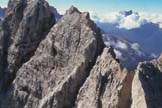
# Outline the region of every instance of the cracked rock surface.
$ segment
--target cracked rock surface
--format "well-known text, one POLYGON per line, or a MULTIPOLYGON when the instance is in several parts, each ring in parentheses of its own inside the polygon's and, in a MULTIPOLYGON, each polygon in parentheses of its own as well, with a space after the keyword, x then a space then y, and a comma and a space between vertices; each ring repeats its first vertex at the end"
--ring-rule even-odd
POLYGON ((2 77, 0 81, 0 85, 2 89, 6 89, 12 82, 16 76, 17 70, 21 67, 23 63, 27 62, 33 55, 39 44, 45 37, 54 23, 55 23, 53 14, 52 13, 48 4, 45 0, 34 0, 36 1, 28 0, 10 0, 8 5, 7 14, 2 25, 3 34, 0 38, 2 47, 2 49, 0 58, 2 62, 0 64, 1 65, 0 72, 3 77, 2 77))
POLYGON ((132 91, 132 104, 131 108, 161 108, 162 106, 162 83, 161 85, 162 79, 162 55, 156 60, 155 60, 148 62, 140 63, 135 73, 134 80, 133 78, 132 91))
POLYGON ((73 6, 62 16, 58 14, 55 8, 50 6, 45 0, 9 0, 9 2, 6 15, 2 23, 2 28, 0 32, 0 108, 162 108, 162 55, 157 59, 141 63, 138 66, 135 70, 131 72, 124 68, 116 57, 113 47, 106 48, 103 42, 101 31, 90 18, 89 13, 85 12, 81 12, 73 6))
POLYGON ((122 68, 118 61, 115 59, 115 55, 112 48, 105 48, 101 56, 99 57, 98 58, 96 63, 91 71, 90 75, 80 90, 77 99, 76 104, 76 108, 129 108, 130 104, 130 94, 132 76, 131 74, 127 72, 127 70, 122 68))
POLYGON ((104 46, 101 35, 100 36, 100 31, 90 19, 88 13, 82 13, 78 11, 75 7, 71 7, 57 24, 53 26, 51 30, 44 40, 40 44, 37 49, 33 57, 20 68, 17 73, 16 77, 14 81, 4 96, 8 95, 6 99, 1 101, 1 107, 9 108, 11 107, 15 108, 30 107, 34 108, 38 107, 42 108, 47 107, 62 108, 66 107, 70 107, 74 104, 77 93, 80 87, 86 78, 97 57, 101 52, 104 46))

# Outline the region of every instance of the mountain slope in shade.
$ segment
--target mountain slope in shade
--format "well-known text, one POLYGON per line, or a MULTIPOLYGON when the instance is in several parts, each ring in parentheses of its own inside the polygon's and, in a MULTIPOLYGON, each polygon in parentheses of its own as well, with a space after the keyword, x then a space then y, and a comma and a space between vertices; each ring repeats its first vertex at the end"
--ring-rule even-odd
POLYGON ((125 12, 121 12, 116 16, 116 20, 113 22, 100 21, 100 18, 98 18, 96 19, 97 16, 94 18, 97 24, 104 32, 115 36, 120 38, 124 38, 132 42, 137 43, 138 43, 143 51, 151 56, 151 55, 154 56, 158 57, 162 51, 162 29, 160 28, 158 23, 154 23, 149 21, 145 19, 142 19, 140 15, 137 13, 130 11, 123 11, 125 12), (129 27, 129 25, 132 25, 133 28, 128 29, 125 27, 129 27), (133 22, 130 24, 128 23, 133 22), (134 23, 134 28, 133 26, 134 23))
POLYGON ((48 33, 50 29, 53 25, 55 22, 54 17, 47 2, 44 0, 40 0, 30 1, 22 0, 18 1, 10 0, 9 5, 7 9, 7 14, 4 20, 2 25, 2 29, 3 33, 0 40, 2 40, 1 47, 2 45, 2 56, 0 57, 1 61, 0 66, 0 75, 1 73, 0 80, 0 90, 5 89, 6 89, 8 85, 10 85, 16 76, 18 69, 33 56, 35 51, 37 48, 39 44, 45 37, 48 33))
POLYGON ((139 64, 137 70, 136 70, 132 85, 132 104, 131 108, 161 108, 162 106, 162 102, 161 104, 162 98, 162 84, 161 86, 162 78, 162 54, 158 59, 148 62, 144 62, 139 64))
POLYGON ((55 17, 56 23, 60 18, 61 20, 62 15, 60 15, 57 10, 57 9, 52 6, 50 8, 52 12, 55 17))
POLYGON ((135 68, 138 64, 138 63, 146 60, 150 60, 154 58, 153 57, 146 53, 142 50, 138 43, 133 43, 121 37, 122 38, 114 36, 110 34, 103 34, 103 39, 106 46, 108 47, 112 46, 114 49, 114 51, 117 57, 121 62, 122 65, 126 67, 127 67, 127 69, 131 70, 135 68))

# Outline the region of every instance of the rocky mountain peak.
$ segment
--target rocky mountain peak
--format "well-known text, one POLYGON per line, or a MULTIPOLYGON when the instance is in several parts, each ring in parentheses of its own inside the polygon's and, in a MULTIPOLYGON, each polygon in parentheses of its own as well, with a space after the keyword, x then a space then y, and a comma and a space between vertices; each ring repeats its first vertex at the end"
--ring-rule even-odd
POLYGON ((0 84, 1 88, 5 89, 6 88, 10 85, 16 76, 15 76, 18 70, 22 65, 24 63, 28 61, 33 55, 39 44, 45 37, 48 33, 50 29, 53 25, 55 23, 54 16, 50 9, 50 7, 46 1, 44 0, 40 0, 30 1, 31 3, 28 3, 29 1, 23 0, 10 0, 9 2, 7 14, 2 25, 2 29, 4 33, 1 38, 2 42, 2 54, 1 58, 2 62, 0 64, 3 68, 0 69, 0 73, 2 73, 4 77, 1 81, 0 79, 0 84))
POLYGON ((75 108, 114 108, 118 107, 123 108, 129 108, 130 104, 129 102, 130 100, 130 93, 132 77, 128 72, 127 74, 127 70, 123 69, 122 67, 114 57, 114 53, 112 48, 105 48, 103 51, 103 52, 100 57, 99 56, 96 62, 96 63, 91 70, 90 74, 86 81, 80 90, 78 94, 76 103, 75 108))
POLYGON ((113 57, 112 58, 116 59, 116 55, 114 51, 114 47, 113 49, 111 46, 107 49, 107 53, 111 53, 109 54, 113 57))
POLYGON ((153 108, 162 107, 161 100, 162 102, 162 95, 161 90, 162 92, 162 86, 160 82, 162 81, 162 65, 161 56, 159 59, 151 61, 144 62, 139 64, 135 73, 135 74, 132 85, 132 104, 131 108, 153 108))
POLYGON ((73 14, 74 12, 79 13, 81 13, 77 8, 72 5, 70 8, 70 10, 69 8, 66 12, 66 14, 73 14))
POLYGON ((88 12, 80 12, 76 7, 72 6, 71 5, 70 9, 67 10, 65 15, 68 16, 75 16, 77 19, 77 16, 81 18, 84 24, 85 22, 88 26, 88 22, 93 22, 90 20, 90 16, 88 12))
POLYGON ((131 10, 127 11, 121 11, 120 14, 125 16, 126 17, 133 14, 133 11, 131 10))
MULTIPOLYGON (((106 48, 102 39, 102 32, 90 18, 89 13, 85 12, 80 12, 77 8, 73 6, 56 22, 55 11, 56 9, 48 5, 47 1, 43 0, 10 0, 7 14, 2 25, 2 29, 0 32, 0 108, 162 108, 162 84, 161 86, 162 79, 162 55, 157 59, 150 61, 140 63, 136 70, 130 72, 120 64, 120 61, 116 57, 114 48, 110 46, 106 48)), ((131 15, 131 11, 126 13, 131 15)), ((123 45, 121 40, 119 45, 123 45)), ((113 41, 111 40, 107 42, 113 41)))
MULTIPOLYGON (((97 58, 102 52, 104 45, 100 31, 100 30, 87 16, 88 14, 83 13, 79 12, 76 8, 72 7, 69 12, 64 15, 51 29, 47 29, 51 31, 45 37, 45 39, 41 41, 39 45, 32 50, 34 55, 30 57, 30 60, 26 58, 26 63, 22 63, 17 72, 17 74, 14 78, 14 82, 8 87, 13 89, 8 89, 5 95, 10 95, 4 101, 0 101, 1 107, 12 107, 10 106, 19 107, 34 107, 39 106, 40 108, 49 107, 62 108, 67 107, 71 107, 75 104, 75 99, 80 88, 86 79, 89 74, 91 69, 95 63, 97 58), (24 101, 15 102, 19 99, 24 101), (12 92, 14 94, 9 94, 12 92)), ((29 51, 30 41, 25 41, 25 45, 23 45, 22 50, 29 51), (26 50, 26 43, 28 47, 26 50)), ((18 47, 18 52, 21 48, 21 43, 17 45, 13 44, 14 45, 10 48, 15 49, 18 47)), ((12 49, 9 53, 10 59, 8 60, 15 60, 14 56, 10 54, 14 52, 12 49)), ((22 44, 26 36, 20 36, 20 41, 22 38, 22 44)), ((25 57, 22 52, 20 59, 25 57)), ((26 12, 34 8, 26 8, 27 10, 26 12)), ((22 25, 23 23, 27 20, 22 20, 22 25)), ((43 26, 44 28, 44 23, 38 26, 43 26)), ((37 16, 30 13, 28 14, 30 15, 37 16)), ((38 29, 37 33, 42 31, 38 29)), ((34 32, 29 36, 33 36, 34 32)), ((18 61, 14 62, 18 64, 18 61)), ((25 23, 28 25, 29 23, 25 23)), ((21 54, 20 52, 17 54, 21 54)))

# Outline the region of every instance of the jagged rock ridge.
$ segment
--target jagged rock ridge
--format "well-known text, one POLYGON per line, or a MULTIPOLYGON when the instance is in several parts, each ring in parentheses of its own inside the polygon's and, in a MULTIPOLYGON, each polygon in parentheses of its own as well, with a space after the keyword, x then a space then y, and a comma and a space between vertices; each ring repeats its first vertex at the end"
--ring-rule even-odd
POLYGON ((2 43, 2 55, 0 59, 2 60, 1 64, 0 73, 2 74, 3 78, 1 78, 0 83, 1 81, 0 86, 2 86, 2 89, 6 88, 13 80, 14 79, 18 69, 20 68, 22 64, 28 61, 33 55, 39 44, 45 37, 54 23, 55 23, 54 17, 47 2, 43 0, 28 1, 24 0, 10 0, 8 5, 7 14, 6 18, 5 18, 3 23, 2 26, 3 35, 1 37, 2 43))
POLYGON ((159 59, 151 61, 152 62, 147 62, 141 63, 139 64, 137 69, 136 72, 133 82, 132 87, 132 104, 131 108, 161 108, 162 106, 162 102, 161 104, 162 98, 162 84, 161 86, 162 78, 162 56, 160 56, 159 59))
POLYGON ((50 32, 46 37, 40 44, 36 51, 34 56, 26 63, 20 68, 13 83, 8 90, 8 92, 3 96, 8 95, 6 99, 1 102, 2 107, 14 107, 18 108, 27 107, 52 107, 59 108, 70 107, 74 104, 77 93, 80 87, 86 78, 97 57, 101 52, 104 46, 100 32, 100 31, 90 19, 88 13, 82 13, 78 11, 75 7, 71 7, 56 25, 53 26, 50 32), (18 101, 19 98, 22 101, 18 101))
POLYGON ((76 108, 129 108, 130 106, 131 92, 131 83, 133 74, 127 72, 127 70, 122 68, 118 61, 115 59, 115 55, 112 48, 105 48, 102 54, 98 59, 96 63, 91 71, 90 75, 80 90, 76 103, 76 108))
POLYGON ((51 8, 45 0, 10 0, 6 18, 4 20, 2 28, 2 32, 0 32, 0 60, 3 62, 0 62, 0 108, 158 108, 162 107, 161 103, 162 95, 161 93, 162 87, 160 83, 162 79, 161 75, 162 69, 162 55, 159 59, 148 62, 140 63, 134 74, 134 72, 129 72, 127 69, 123 68, 119 60, 117 59, 112 47, 105 48, 100 30, 90 18, 88 13, 79 11, 78 9, 72 6, 60 20, 55 25, 55 17, 51 8))

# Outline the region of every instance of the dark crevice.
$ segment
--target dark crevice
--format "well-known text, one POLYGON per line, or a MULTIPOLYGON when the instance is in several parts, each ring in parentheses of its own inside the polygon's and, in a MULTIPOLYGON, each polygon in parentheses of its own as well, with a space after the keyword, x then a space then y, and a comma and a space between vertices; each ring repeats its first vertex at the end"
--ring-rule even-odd
MULTIPOLYGON (((9 73, 6 72, 6 69, 8 65, 7 59, 8 57, 8 50, 10 46, 11 45, 13 40, 11 39, 12 35, 12 32, 14 36, 19 26, 21 19, 22 21, 24 8, 26 5, 27 4, 23 1, 21 1, 18 5, 18 7, 14 9, 14 13, 11 14, 7 16, 4 20, 2 24, 2 28, 4 32, 3 37, 3 41, 2 45, 3 43, 2 54, 2 69, 1 71, 3 78, 0 76, 0 91, 3 90, 5 90, 8 85, 9 85, 10 81, 12 78, 10 79, 9 77, 9 82, 5 80, 7 79, 6 77, 9 73), (9 23, 13 22, 11 21, 14 21, 14 23, 19 23, 15 25, 9 23)), ((9 8, 13 8, 13 6, 11 6, 15 3, 10 3, 9 1, 9 8)))
POLYGON ((76 99, 77 99, 77 95, 78 95, 80 89, 83 85, 89 76, 90 74, 91 69, 92 69, 96 62, 96 60, 99 55, 96 57, 95 58, 95 59, 93 63, 90 63, 90 64, 87 69, 84 70, 87 70, 87 74, 86 77, 79 87, 78 86, 77 91, 74 96, 74 99, 73 99, 71 108, 74 108, 76 99))
POLYGON ((161 104, 162 98, 161 100, 162 95, 161 90, 162 92, 162 86, 160 81, 162 81, 162 72, 156 67, 151 63, 146 63, 148 64, 142 64, 141 67, 142 68, 139 72, 139 78, 140 82, 142 85, 143 91, 144 89, 146 104, 148 108, 158 108, 162 107, 162 102, 161 104))
MULTIPOLYGON (((77 91, 73 97, 73 100, 70 102, 72 103, 70 107, 70 108, 74 108, 75 107, 75 103, 80 89, 83 85, 89 76, 90 75, 90 71, 91 71, 93 67, 96 63, 98 56, 100 56, 102 53, 105 46, 104 47, 104 43, 103 45, 102 42, 103 41, 99 41, 97 42, 101 42, 101 43, 97 43, 98 46, 100 46, 100 48, 98 48, 96 53, 94 57, 94 59, 91 63, 90 61, 89 64, 85 70, 87 70, 86 74, 87 72, 86 76, 79 86, 77 87, 77 91)), ((98 36, 100 36, 99 34, 98 36)))
POLYGON ((107 83, 108 83, 108 78, 109 74, 107 74, 111 72, 107 72, 103 75, 101 75, 100 85, 99 88, 99 92, 97 98, 98 96, 98 101, 97 99, 98 103, 97 102, 98 105, 97 106, 98 108, 102 108, 102 100, 101 99, 105 91, 107 83))

